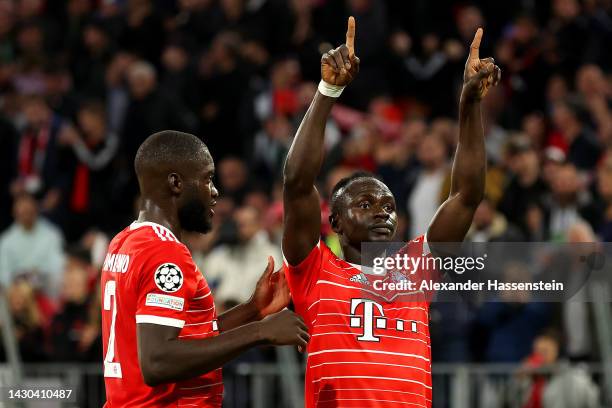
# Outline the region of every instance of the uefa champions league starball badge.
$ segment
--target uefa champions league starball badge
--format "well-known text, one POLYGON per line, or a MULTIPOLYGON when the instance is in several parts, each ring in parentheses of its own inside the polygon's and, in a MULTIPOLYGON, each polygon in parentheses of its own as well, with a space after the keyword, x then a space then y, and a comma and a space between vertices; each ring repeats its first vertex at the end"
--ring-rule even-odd
POLYGON ((165 292, 175 292, 180 289, 183 283, 183 277, 182 272, 178 266, 172 263, 164 263, 158 267, 155 273, 154 278, 156 284, 158 288, 165 292))

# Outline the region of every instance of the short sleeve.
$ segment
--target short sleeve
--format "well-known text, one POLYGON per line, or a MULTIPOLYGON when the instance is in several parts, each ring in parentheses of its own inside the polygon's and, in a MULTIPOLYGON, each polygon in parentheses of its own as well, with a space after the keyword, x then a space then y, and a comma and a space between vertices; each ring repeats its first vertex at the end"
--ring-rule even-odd
POLYGON ((150 248, 140 269, 136 285, 136 323, 150 323, 181 328, 184 326, 189 302, 193 297, 197 287, 199 273, 186 247, 178 242, 156 242, 155 246, 150 248))
POLYGON ((320 240, 304 260, 302 260, 299 264, 294 266, 289 264, 283 255, 283 260, 285 272, 289 285, 293 301, 297 308, 299 304, 304 302, 319 278, 322 266, 324 253, 324 244, 320 240))

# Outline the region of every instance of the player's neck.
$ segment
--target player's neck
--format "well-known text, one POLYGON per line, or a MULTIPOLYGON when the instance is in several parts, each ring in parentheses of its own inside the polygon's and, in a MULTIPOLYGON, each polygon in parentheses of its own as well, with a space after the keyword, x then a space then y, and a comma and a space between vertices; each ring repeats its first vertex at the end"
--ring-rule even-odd
POLYGON ((362 265, 361 264, 361 251, 347 244, 341 244, 343 255, 344 260, 352 264, 362 265))
POLYGON ((137 222, 150 222, 158 224, 168 228, 180 241, 181 237, 181 229, 180 229, 177 217, 168 216, 168 212, 149 199, 143 199, 141 204, 137 222))

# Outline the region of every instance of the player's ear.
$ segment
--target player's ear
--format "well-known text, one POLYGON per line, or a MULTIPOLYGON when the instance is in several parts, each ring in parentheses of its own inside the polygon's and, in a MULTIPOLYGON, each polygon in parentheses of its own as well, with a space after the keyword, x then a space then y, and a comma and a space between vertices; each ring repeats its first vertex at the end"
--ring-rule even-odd
POLYGON ((172 193, 176 194, 180 194, 182 192, 183 186, 183 182, 179 174, 175 173, 168 174, 167 182, 168 180, 168 185, 172 193))
POLYGON ((338 218, 338 214, 336 213, 331 213, 329 217, 329 222, 334 232, 339 233, 341 232, 339 226, 338 218))

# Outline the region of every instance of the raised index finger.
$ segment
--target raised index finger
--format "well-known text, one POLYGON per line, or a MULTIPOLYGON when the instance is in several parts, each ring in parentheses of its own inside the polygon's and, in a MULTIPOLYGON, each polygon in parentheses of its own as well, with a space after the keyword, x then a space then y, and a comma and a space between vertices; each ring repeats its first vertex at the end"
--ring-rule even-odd
POLYGON ((351 59, 354 55, 354 50, 355 28, 355 20, 353 16, 350 16, 348 20, 348 25, 346 35, 346 45, 349 51, 349 56, 351 59))
POLYGON ((483 33, 483 29, 482 28, 478 28, 477 32, 476 32, 470 48, 470 52, 469 57, 471 59, 479 59, 479 48, 480 46, 483 33))

